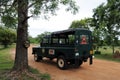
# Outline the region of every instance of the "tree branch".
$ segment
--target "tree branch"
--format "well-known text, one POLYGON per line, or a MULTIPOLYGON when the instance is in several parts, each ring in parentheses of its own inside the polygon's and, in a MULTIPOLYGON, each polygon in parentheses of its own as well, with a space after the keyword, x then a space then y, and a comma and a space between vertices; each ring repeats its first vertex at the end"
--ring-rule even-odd
POLYGON ((22 24, 24 24, 24 22, 25 22, 30 18, 34 16, 32 15, 27 17, 23 20, 22 24))
POLYGON ((28 19, 34 16, 32 15, 27 17, 29 18, 28 19))
POLYGON ((19 0, 14 0, 12 4, 13 7, 17 5, 17 1, 19 0))
POLYGON ((27 10, 28 9, 34 5, 36 3, 32 3, 28 6, 27 10))

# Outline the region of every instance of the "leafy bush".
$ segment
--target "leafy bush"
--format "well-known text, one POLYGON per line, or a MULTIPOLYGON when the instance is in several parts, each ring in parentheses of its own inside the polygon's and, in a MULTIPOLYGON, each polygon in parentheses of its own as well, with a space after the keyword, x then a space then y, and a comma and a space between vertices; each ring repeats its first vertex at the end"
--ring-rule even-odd
POLYGON ((3 44, 5 48, 9 45, 10 45, 16 41, 16 32, 12 29, 0 27, 0 43, 2 46, 3 44))

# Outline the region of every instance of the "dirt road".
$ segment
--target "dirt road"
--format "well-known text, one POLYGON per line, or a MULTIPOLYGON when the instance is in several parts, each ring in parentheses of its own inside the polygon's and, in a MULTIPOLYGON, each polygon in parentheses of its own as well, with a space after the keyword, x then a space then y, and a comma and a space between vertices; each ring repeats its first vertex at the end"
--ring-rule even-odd
POLYGON ((34 68, 38 69, 39 71, 43 73, 47 73, 50 74, 52 79, 50 80, 120 80, 120 63, 107 61, 103 60, 94 59, 94 63, 93 65, 89 65, 88 62, 83 64, 82 65, 82 66, 76 69, 74 68, 70 68, 67 70, 61 70, 56 67, 56 63, 53 61, 48 60, 46 61, 39 62, 35 62, 32 54, 32 49, 30 46, 29 51, 29 56, 28 54, 29 60, 29 65, 33 67, 34 68))

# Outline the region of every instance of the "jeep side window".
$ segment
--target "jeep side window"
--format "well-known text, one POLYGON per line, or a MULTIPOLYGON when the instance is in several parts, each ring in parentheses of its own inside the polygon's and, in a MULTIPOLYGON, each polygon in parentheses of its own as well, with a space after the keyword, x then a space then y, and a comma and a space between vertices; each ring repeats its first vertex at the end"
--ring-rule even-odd
POLYGON ((59 39, 59 43, 62 44, 66 44, 66 42, 65 38, 61 39, 63 38, 59 39))
POLYGON ((58 38, 53 38, 52 41, 53 44, 57 44, 58 42, 58 38))
POLYGON ((75 35, 68 35, 69 39, 69 44, 74 44, 75 40, 75 35))
POLYGON ((44 38, 42 43, 48 43, 48 38, 44 38))

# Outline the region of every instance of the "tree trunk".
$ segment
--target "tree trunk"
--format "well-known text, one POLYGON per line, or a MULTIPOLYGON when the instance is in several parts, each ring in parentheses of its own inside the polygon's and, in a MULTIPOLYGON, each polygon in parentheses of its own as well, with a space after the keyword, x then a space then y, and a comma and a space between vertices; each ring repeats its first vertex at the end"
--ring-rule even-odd
POLYGON ((113 46, 113 55, 115 51, 114 45, 113 46))
POLYGON ((115 46, 114 39, 112 45, 113 53, 112 51, 113 55, 115 51, 115 46))
POLYGON ((28 0, 17 0, 18 2, 18 23, 17 34, 17 38, 16 51, 15 60, 13 68, 14 71, 23 71, 28 69, 28 56, 27 47, 25 45, 26 41, 27 43, 28 37, 28 32, 27 34, 28 26, 28 22, 27 24, 28 16, 28 8, 27 10, 28 4, 28 0))

